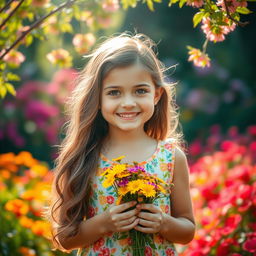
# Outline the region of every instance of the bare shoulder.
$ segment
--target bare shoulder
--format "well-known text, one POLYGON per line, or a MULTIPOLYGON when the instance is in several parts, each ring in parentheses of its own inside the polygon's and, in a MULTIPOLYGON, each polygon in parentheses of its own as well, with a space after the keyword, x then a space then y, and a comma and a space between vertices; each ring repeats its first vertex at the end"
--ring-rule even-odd
POLYGON ((187 157, 183 150, 180 147, 176 146, 175 149, 175 153, 174 170, 174 180, 180 177, 184 178, 189 175, 188 174, 189 170, 188 171, 187 157))

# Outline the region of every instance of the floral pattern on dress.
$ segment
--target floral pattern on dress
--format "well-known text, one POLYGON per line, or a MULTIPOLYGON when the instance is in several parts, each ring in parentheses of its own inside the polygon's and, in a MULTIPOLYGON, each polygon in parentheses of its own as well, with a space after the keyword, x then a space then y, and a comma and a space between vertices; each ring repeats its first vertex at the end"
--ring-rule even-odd
MULTIPOLYGON (((110 166, 111 166, 113 162, 109 160, 103 155, 101 154, 99 165, 96 175, 92 181, 92 191, 90 195, 89 202, 88 217, 92 217, 105 211, 112 205, 116 203, 117 198, 113 187, 104 188, 102 184, 104 177, 99 175, 110 166)), ((129 236, 129 232, 115 233, 112 232, 99 239, 91 245, 82 249, 81 256, 132 256, 131 240, 129 236)), ((175 147, 171 139, 168 139, 164 141, 159 141, 156 151, 151 157, 152 158, 137 164, 144 167, 147 172, 162 179, 169 184, 172 182, 173 176, 174 159, 175 155, 174 153, 175 147)), ((145 256, 176 256, 177 254, 174 245, 165 239, 158 233, 153 234, 153 240, 157 248, 154 250, 148 246, 145 249, 145 256)), ((164 196, 154 201, 154 204, 158 206, 167 214, 171 214, 170 200, 170 196, 164 196)))

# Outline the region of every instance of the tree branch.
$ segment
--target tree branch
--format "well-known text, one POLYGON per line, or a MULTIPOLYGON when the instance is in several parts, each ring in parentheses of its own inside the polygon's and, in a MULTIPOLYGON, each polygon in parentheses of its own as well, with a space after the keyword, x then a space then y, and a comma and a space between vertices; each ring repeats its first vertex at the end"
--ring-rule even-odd
POLYGON ((8 8, 11 3, 15 1, 16 0, 12 0, 10 1, 4 6, 0 9, 0 13, 6 9, 7 8, 8 8))
POLYGON ((2 29, 2 28, 6 23, 13 15, 24 1, 25 0, 20 0, 20 1, 17 5, 10 13, 7 17, 2 23, 0 26, 0 29, 2 29))
POLYGON ((36 22, 32 24, 28 30, 22 33, 22 35, 18 38, 17 39, 10 47, 5 50, 4 50, 2 55, 0 55, 0 60, 3 59, 6 54, 12 49, 27 35, 34 29, 38 27, 40 25, 49 17, 59 11, 66 7, 69 7, 73 5, 77 0, 68 0, 67 2, 61 5, 57 8, 41 18, 42 19, 37 20, 36 22))
POLYGON ((234 22, 238 25, 242 27, 246 26, 246 25, 250 23, 248 22, 242 22, 237 20, 232 17, 229 11, 228 4, 227 5, 227 0, 224 0, 224 4, 225 4, 226 11, 228 18, 234 22))

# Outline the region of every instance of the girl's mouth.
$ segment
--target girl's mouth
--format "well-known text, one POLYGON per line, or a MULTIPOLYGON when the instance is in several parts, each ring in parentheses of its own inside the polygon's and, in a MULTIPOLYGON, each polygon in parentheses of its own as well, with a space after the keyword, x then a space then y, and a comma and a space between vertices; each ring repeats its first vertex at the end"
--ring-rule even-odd
POLYGON ((118 116, 122 119, 127 120, 131 120, 138 116, 140 113, 141 112, 130 112, 128 113, 117 113, 118 116))

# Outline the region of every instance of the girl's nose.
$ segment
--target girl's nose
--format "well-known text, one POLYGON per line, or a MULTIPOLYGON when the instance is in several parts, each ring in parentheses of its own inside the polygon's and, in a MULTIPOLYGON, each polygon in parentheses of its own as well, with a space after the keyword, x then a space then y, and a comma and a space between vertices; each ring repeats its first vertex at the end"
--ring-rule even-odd
POLYGON ((131 97, 124 97, 121 104, 122 107, 127 107, 125 108, 130 107, 135 107, 136 105, 136 104, 135 100, 131 97))

